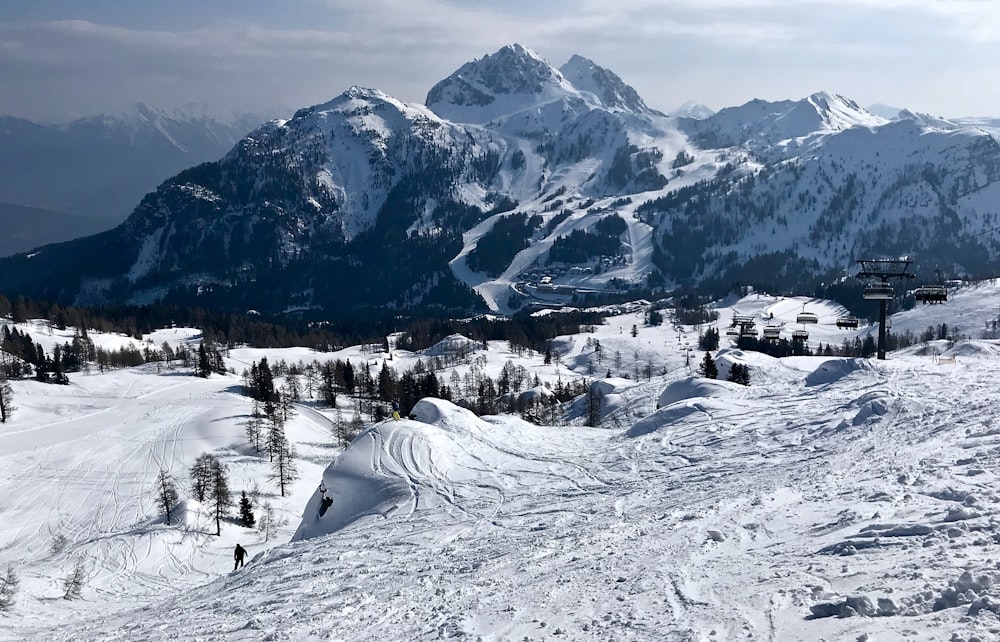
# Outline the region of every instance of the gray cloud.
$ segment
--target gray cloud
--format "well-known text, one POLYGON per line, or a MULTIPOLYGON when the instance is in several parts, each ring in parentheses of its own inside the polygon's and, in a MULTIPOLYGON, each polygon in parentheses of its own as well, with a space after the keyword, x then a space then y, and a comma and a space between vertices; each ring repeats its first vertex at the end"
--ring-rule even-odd
POLYGON ((667 108, 692 98, 718 108, 755 98, 797 98, 822 88, 846 94, 862 102, 885 102, 942 114, 1000 113, 1000 93, 984 85, 980 75, 995 76, 1000 44, 1000 13, 990 0, 804 0, 793 2, 778 0, 552 0, 548 2, 467 0, 299 0, 300 20, 275 28, 256 23, 252 10, 239 20, 225 17, 189 28, 157 29, 142 25, 114 26, 83 20, 39 22, 0 22, 0 85, 13 90, 0 93, 0 112, 53 119, 121 108, 138 100, 169 107, 191 102, 207 103, 221 109, 253 110, 279 105, 295 108, 328 100, 353 84, 377 87, 404 100, 421 101, 432 84, 466 62, 514 41, 531 47, 557 65, 576 52, 616 71, 651 103, 667 108))

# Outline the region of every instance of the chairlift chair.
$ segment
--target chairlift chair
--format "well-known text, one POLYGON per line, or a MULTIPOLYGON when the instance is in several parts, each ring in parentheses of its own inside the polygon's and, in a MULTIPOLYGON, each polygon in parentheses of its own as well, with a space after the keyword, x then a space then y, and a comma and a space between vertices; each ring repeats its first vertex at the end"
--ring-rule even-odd
POLYGON ((838 329, 855 329, 859 327, 859 319, 854 316, 846 316, 842 317, 839 317, 836 322, 838 329))
POLYGON ((777 340, 780 336, 781 326, 765 326, 763 330, 763 338, 766 340, 777 340))
POLYGON ((894 293, 892 286, 887 284, 878 284, 876 285, 870 285, 865 288, 863 298, 869 300, 892 300, 894 293))
POLYGON ((818 323, 819 319, 817 314, 810 312, 805 311, 805 303, 803 309, 796 317, 796 322, 802 324, 814 324, 818 323))
POLYGON ((919 286, 914 292, 914 298, 923 303, 941 303, 947 301, 947 287, 938 285, 919 286))
POLYGON ((804 342, 808 340, 809 335, 807 331, 803 330, 795 330, 792 334, 792 341, 799 341, 804 342))

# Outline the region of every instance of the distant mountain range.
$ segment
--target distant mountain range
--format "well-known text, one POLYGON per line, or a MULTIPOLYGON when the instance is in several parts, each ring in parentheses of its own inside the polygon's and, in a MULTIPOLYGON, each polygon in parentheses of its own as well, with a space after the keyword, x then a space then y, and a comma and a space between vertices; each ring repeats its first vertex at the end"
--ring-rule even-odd
POLYGON ((9 116, 0 116, 0 201, 88 216, 124 220, 143 196, 178 171, 199 163, 220 158, 241 138, 265 121, 265 116, 240 114, 225 122, 196 111, 165 111, 140 103, 123 113, 94 115, 63 124, 43 124, 9 116))
POLYGON ((3 232, 0 236, 0 257, 8 256, 21 252, 25 252, 41 245, 64 242, 80 237, 94 234, 113 228, 119 221, 92 217, 75 216, 60 212, 0 202, 0 228, 3 232))
POLYGON ((558 69, 527 48, 511 45, 465 65, 430 89, 424 105, 404 103, 374 89, 354 87, 327 103, 300 110, 290 119, 269 122, 238 141, 223 158, 184 170, 145 196, 123 225, 102 234, 0 261, 0 291, 35 295, 70 303, 166 301, 231 309, 314 310, 317 316, 357 316, 375 314, 463 314, 485 309, 506 314, 529 304, 554 305, 682 287, 722 294, 737 285, 759 285, 775 291, 805 291, 845 275, 856 258, 884 254, 916 254, 921 273, 992 274, 1000 247, 997 243, 1000 146, 988 127, 899 111, 892 119, 872 113, 848 98, 822 91, 799 100, 755 101, 716 112, 692 105, 670 117, 652 108, 617 75, 578 55, 558 69))

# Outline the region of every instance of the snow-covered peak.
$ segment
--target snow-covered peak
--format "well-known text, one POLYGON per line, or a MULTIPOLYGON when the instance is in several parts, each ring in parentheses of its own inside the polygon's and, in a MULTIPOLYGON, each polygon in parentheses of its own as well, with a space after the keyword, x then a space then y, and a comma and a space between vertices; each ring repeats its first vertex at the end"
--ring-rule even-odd
POLYGON ((328 102, 304 109, 296 113, 296 117, 309 117, 336 114, 373 133, 386 133, 386 128, 410 127, 414 120, 427 119, 440 122, 440 118, 426 107, 422 105, 403 102, 377 89, 353 86, 328 102))
POLYGON ((687 101, 667 115, 677 118, 684 118, 705 119, 710 117, 716 113, 715 111, 703 104, 693 101, 687 101))
POLYGON ((878 116, 891 120, 895 119, 903 108, 882 103, 874 103, 866 107, 867 111, 878 116))
POLYGON ((841 95, 823 91, 815 93, 800 102, 811 106, 822 119, 823 123, 829 130, 840 131, 856 126, 865 126, 869 127, 885 124, 886 120, 869 112, 852 100, 841 95))
POLYGON ((457 122, 482 123, 538 105, 549 103, 570 96, 580 97, 579 91, 556 69, 534 52, 520 45, 506 45, 493 54, 467 63, 430 90, 425 101, 427 106, 441 117, 457 122))
POLYGON ((848 98, 827 92, 818 92, 797 101, 788 100, 773 102, 755 99, 741 106, 722 109, 714 115, 696 123, 693 128, 702 138, 704 143, 713 146, 735 146, 745 144, 769 146, 784 141, 844 131, 856 127, 875 127, 886 124, 888 120, 872 114, 848 98))
POLYGON ((612 72, 579 55, 573 55, 570 60, 559 69, 560 73, 579 90, 590 94, 600 104, 611 111, 629 111, 639 113, 646 113, 651 111, 633 87, 626 84, 622 79, 612 72))
POLYGON ((928 127, 948 131, 960 129, 961 125, 955 123, 949 120, 929 115, 925 113, 913 112, 907 109, 903 109, 898 112, 897 119, 902 120, 911 120, 928 127))

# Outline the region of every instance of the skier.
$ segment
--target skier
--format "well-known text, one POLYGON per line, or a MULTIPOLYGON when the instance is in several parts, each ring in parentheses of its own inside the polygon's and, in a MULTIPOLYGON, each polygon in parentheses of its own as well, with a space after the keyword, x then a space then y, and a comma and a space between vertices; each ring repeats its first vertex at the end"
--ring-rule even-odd
POLYGON ((243 566, 244 564, 244 558, 247 554, 247 551, 239 544, 237 544, 235 549, 234 556, 235 563, 234 567, 234 571, 243 566))
POLYGON ((399 409, 399 404, 398 400, 393 400, 392 405, 392 418, 396 421, 400 420, 399 409))
POLYGON ((333 499, 328 496, 324 496, 321 501, 321 505, 319 511, 319 515, 323 516, 328 509, 333 503, 333 499))

